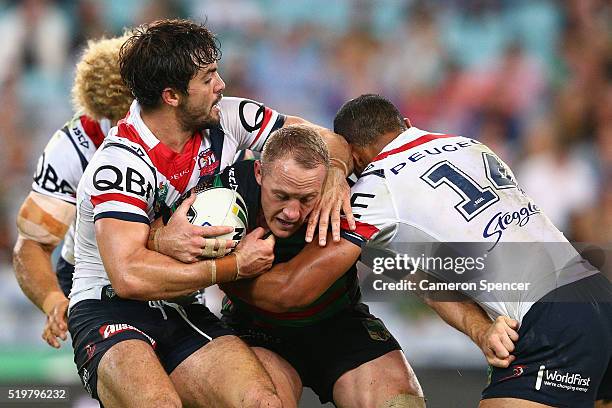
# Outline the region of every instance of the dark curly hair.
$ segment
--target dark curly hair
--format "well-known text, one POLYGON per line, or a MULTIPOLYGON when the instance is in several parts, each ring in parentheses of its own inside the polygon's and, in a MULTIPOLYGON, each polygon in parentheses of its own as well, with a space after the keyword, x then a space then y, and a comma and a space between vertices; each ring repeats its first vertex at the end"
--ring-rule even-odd
POLYGON ((214 34, 203 25, 188 20, 172 19, 166 19, 143 25, 137 28, 121 48, 119 58, 121 77, 140 104, 144 107, 153 108, 159 106, 162 90, 168 87, 172 88, 187 95, 189 81, 197 74, 198 70, 221 59, 221 53, 218 42, 214 34))

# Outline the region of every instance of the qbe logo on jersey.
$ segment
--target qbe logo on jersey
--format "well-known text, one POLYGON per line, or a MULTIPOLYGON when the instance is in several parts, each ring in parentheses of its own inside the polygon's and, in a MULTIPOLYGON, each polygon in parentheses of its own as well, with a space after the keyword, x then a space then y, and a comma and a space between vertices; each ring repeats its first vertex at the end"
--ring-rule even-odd
POLYGON ((565 389, 576 392, 587 392, 588 390, 591 379, 590 377, 584 378, 578 373, 564 373, 558 370, 547 370, 544 365, 541 365, 538 372, 535 387, 536 390, 540 390, 542 386, 552 386, 552 387, 565 389))

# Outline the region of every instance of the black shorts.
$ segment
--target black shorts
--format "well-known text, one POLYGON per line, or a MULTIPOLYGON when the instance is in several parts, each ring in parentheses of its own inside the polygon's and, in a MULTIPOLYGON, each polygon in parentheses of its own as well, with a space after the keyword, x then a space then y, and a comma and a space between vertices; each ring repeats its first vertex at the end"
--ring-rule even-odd
POLYGON ((303 385, 311 388, 319 397, 322 403, 333 401, 333 385, 345 373, 363 364, 395 350, 401 350, 400 346, 381 321, 370 313, 367 305, 360 303, 312 326, 292 328, 281 327, 265 328, 249 324, 248 319, 236 312, 223 316, 222 321, 232 327, 249 346, 266 348, 278 354, 290 363, 300 375, 303 385))
MULTIPOLYGON (((210 341, 187 323, 175 309, 167 305, 163 306, 163 312, 158 308, 151 307, 148 302, 121 299, 115 296, 111 299, 81 301, 72 307, 69 314, 69 329, 72 336, 75 356, 74 360, 83 385, 93 398, 98 399, 97 388, 97 369, 101 358, 112 346, 122 341, 133 339, 141 340, 151 345, 168 375, 185 359, 210 341)), ((201 331, 212 339, 225 335, 234 335, 233 331, 222 325, 218 318, 203 305, 199 304, 184 305, 185 316, 201 331)))
POLYGON ((597 274, 557 289, 532 306, 524 318, 519 330, 519 337, 515 351, 516 359, 510 367, 505 369, 489 367, 490 382, 483 392, 482 398, 518 398, 558 407, 592 407, 595 400, 612 398, 612 286, 603 275, 597 274), (593 297, 594 290, 599 293, 593 297), (576 298, 569 302, 570 296, 576 298))
POLYGON ((60 256, 57 263, 56 268, 56 273, 59 285, 62 291, 67 298, 70 293, 72 287, 74 270, 74 265, 70 263, 60 256))

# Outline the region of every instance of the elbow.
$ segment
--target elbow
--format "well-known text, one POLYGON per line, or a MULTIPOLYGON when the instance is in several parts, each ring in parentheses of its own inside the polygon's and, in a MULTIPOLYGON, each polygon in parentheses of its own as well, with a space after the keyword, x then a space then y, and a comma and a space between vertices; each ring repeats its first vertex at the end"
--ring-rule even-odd
POLYGON ((109 278, 113 289, 116 295, 120 298, 138 300, 143 299, 144 293, 142 286, 137 279, 130 274, 129 267, 116 269, 113 273, 109 273, 109 278))
POLYGON ((111 282, 111 285, 114 291, 117 296, 123 299, 140 300, 148 300, 147 293, 142 287, 129 279, 120 279, 119 281, 111 282))
POLYGON ((17 241, 13 249, 12 254, 13 264, 17 264, 19 260, 22 255, 24 244, 24 240, 20 237, 18 237, 17 241))
POLYGON ((137 250, 129 255, 110 259, 106 261, 103 255, 103 263, 106 270, 112 287, 116 295, 123 299, 142 300, 148 300, 148 296, 152 295, 151 291, 152 287, 147 281, 145 276, 143 276, 143 270, 142 253, 137 250))
POLYGON ((129 279, 121 278, 111 280, 111 285, 116 295, 121 298, 126 299, 135 299, 138 292, 136 286, 131 283, 129 279))

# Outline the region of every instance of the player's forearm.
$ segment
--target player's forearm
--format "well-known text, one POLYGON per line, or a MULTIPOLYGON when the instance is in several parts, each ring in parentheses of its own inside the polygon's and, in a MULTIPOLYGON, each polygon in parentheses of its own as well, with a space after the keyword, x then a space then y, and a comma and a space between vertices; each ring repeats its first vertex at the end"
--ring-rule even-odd
POLYGON ((24 293, 38 308, 47 313, 48 305, 53 304, 55 301, 65 297, 58 283, 57 277, 52 267, 51 261, 51 257, 54 247, 44 245, 26 238, 19 237, 13 252, 13 262, 16 278, 20 287, 24 293))
POLYGON ((230 286, 231 293, 248 303, 265 310, 272 312, 285 312, 292 309, 306 307, 315 301, 356 262, 360 254, 360 249, 353 244, 343 239, 337 243, 329 239, 326 248, 321 248, 315 243, 310 243, 297 255, 287 262, 277 264, 268 272, 254 279, 230 286))
POLYGON ((346 178, 353 172, 353 162, 349 146, 345 139, 328 129, 322 127, 318 127, 319 134, 326 144, 329 152, 332 167, 336 167, 343 170, 346 178))
POLYGON ((185 264, 162 254, 142 248, 133 252, 130 256, 122 260, 105 262, 112 286, 120 297, 139 300, 150 300, 169 299, 185 295, 220 282, 232 281, 236 277, 236 261, 234 255, 214 260, 207 260, 189 264, 185 264))
POLYGON ((270 312, 277 313, 285 312, 292 307, 292 299, 288 289, 290 280, 290 275, 284 264, 277 264, 268 272, 253 279, 239 281, 220 285, 220 288, 228 294, 239 298, 245 302, 256 307, 270 312))
POLYGON ((457 301, 435 301, 426 298, 425 301, 446 323, 467 335, 474 343, 480 346, 482 336, 490 326, 492 322, 490 318, 483 309, 471 300, 457 301))
POLYGON ((228 294, 239 298, 245 302, 258 308, 275 313, 279 313, 287 311, 286 297, 283 293, 287 285, 288 279, 287 274, 272 270, 254 279, 244 280, 222 284, 220 288, 228 294))

